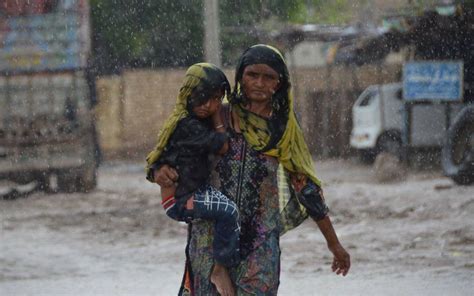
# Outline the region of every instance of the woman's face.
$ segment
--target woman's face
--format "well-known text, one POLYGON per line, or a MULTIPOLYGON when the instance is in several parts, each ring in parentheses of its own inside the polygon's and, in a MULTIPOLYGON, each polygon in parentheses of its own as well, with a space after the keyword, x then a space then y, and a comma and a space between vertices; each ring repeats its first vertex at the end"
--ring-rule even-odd
POLYGON ((280 85, 279 82, 279 76, 277 72, 269 66, 265 64, 254 64, 248 66, 244 69, 241 83, 242 85, 242 89, 246 97, 252 102, 263 102, 270 101, 272 96, 278 89, 280 85))

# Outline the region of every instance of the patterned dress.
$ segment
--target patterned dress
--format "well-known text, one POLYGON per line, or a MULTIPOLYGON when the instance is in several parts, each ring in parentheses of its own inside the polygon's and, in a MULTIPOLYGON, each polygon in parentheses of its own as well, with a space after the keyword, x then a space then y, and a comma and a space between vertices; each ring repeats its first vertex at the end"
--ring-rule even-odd
MULTIPOLYGON (((232 280, 236 285, 237 295, 276 295, 279 283, 280 267, 280 254, 279 239, 282 227, 279 213, 278 184, 277 178, 278 172, 278 162, 276 158, 266 156, 252 149, 241 134, 230 131, 229 150, 217 163, 214 179, 214 185, 235 202, 240 210, 241 224, 241 253, 242 261, 237 267, 230 270, 232 280)), ((206 221, 193 222, 190 228, 189 239, 187 249, 187 260, 186 271, 181 291, 181 295, 218 295, 216 289, 210 282, 210 275, 213 264, 212 253, 213 223, 206 221), (193 291, 188 290, 191 285, 193 291)))

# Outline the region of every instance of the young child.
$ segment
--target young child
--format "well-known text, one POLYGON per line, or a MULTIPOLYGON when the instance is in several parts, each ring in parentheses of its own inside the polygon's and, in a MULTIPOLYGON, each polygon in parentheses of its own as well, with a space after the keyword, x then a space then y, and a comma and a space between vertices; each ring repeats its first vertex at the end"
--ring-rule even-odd
POLYGON ((223 72, 214 65, 207 63, 198 63, 188 69, 177 99, 176 106, 172 115, 168 118, 159 134, 157 147, 147 156, 147 179, 155 183, 154 171, 162 165, 167 165, 176 169, 179 177, 176 184, 161 188, 162 203, 167 215, 175 220, 189 222, 195 219, 204 219, 213 220, 215 224, 214 229, 213 254, 215 262, 211 279, 218 289, 229 295, 234 294, 227 268, 237 264, 239 260, 239 240, 240 230, 238 210, 234 202, 229 199, 208 183, 211 171, 209 158, 210 154, 224 154, 228 148, 227 136, 220 112, 222 100, 230 91, 230 85, 223 72))

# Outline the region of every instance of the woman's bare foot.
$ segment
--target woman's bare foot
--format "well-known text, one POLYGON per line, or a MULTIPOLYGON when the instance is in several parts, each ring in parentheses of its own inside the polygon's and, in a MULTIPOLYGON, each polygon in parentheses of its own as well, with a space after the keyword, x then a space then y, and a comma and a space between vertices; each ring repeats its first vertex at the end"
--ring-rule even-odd
POLYGON ((216 263, 213 268, 210 279, 211 279, 211 282, 215 285, 217 290, 220 295, 225 296, 234 296, 235 294, 234 288, 231 281, 227 268, 222 265, 216 263))

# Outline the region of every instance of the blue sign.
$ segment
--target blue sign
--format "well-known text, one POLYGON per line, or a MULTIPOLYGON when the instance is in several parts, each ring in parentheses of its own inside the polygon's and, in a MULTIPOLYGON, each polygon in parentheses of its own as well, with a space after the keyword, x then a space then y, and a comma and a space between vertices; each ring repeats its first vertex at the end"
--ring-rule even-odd
POLYGON ((412 62, 404 64, 403 73, 403 93, 405 101, 424 101, 428 100, 445 101, 458 101, 462 99, 463 93, 463 62, 438 62, 412 62))

